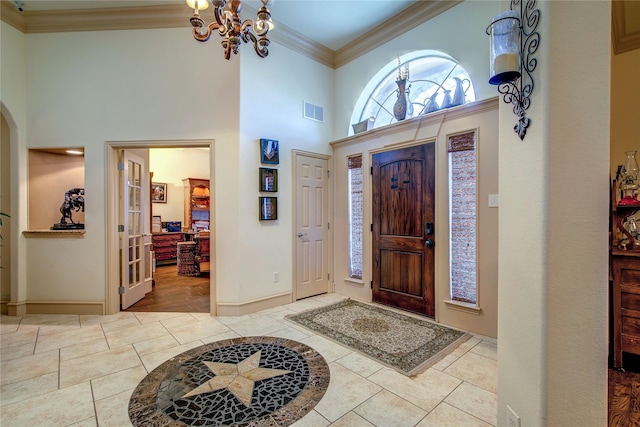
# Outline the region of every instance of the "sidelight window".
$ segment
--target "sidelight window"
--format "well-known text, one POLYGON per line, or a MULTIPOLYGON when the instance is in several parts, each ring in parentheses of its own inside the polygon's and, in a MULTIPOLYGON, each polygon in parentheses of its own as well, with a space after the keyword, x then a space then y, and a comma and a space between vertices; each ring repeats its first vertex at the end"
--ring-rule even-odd
POLYGON ((348 178, 349 186, 348 190, 349 196, 349 276, 352 278, 361 279, 363 267, 362 249, 363 245, 363 184, 362 155, 348 157, 348 178))
POLYGON ((450 258, 450 291, 452 300, 466 303, 477 304, 477 179, 476 156, 476 143, 475 132, 470 132, 449 137, 448 144, 449 178, 450 258))

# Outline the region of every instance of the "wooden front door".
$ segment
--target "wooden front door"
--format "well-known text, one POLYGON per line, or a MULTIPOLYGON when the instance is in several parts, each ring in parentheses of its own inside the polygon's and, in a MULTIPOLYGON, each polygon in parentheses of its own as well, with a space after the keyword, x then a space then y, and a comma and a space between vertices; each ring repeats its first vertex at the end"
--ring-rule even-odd
POLYGON ((434 194, 435 183, 434 144, 431 143, 382 153, 374 154, 372 159, 373 227, 373 301, 431 317, 435 314, 434 291, 434 194))

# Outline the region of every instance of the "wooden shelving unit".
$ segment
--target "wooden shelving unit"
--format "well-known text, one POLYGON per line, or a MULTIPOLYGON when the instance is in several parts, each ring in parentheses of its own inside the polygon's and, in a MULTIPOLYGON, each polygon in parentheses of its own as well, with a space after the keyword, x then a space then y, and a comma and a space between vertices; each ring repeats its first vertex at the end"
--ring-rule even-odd
POLYGON ((209 230, 210 226, 210 181, 207 179, 187 178, 183 179, 185 199, 184 202, 184 227, 189 230, 193 229, 196 231, 209 230))

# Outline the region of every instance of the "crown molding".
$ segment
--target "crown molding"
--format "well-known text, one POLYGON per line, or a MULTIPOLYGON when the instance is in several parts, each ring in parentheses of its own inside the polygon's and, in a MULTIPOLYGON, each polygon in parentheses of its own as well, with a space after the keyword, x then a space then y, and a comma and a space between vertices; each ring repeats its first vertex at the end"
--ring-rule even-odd
POLYGON ((59 10, 24 12, 26 27, 26 33, 40 33, 65 32, 118 30, 190 27, 189 14, 183 5, 163 5, 161 6, 150 6, 136 7, 59 10))
POLYGON ((419 1, 377 27, 360 36, 352 42, 335 52, 335 68, 338 68, 348 63, 362 55, 374 49, 435 17, 449 9, 463 2, 463 0, 426 0, 419 1))
MULTIPOLYGON (((625 21, 627 12, 626 10, 626 4, 631 3, 630 1, 612 1, 612 28, 613 50, 615 55, 640 48, 640 31, 632 32, 634 33, 627 32, 625 21)), ((636 19, 634 16, 628 19, 636 19)))
POLYGON ((316 61, 333 69, 335 66, 334 61, 335 55, 334 51, 308 38, 296 31, 282 24, 276 23, 275 31, 269 33, 269 38, 283 45, 316 61))
MULTIPOLYGON (((0 19, 26 34, 39 33, 94 31, 173 28, 191 28, 189 21, 190 15, 185 6, 179 4, 151 6, 87 9, 36 11, 18 12, 12 2, 2 0, 0 19)), ((276 21, 276 30, 270 33, 270 39, 333 69, 338 68, 462 2, 464 0, 426 0, 418 2, 401 12, 392 19, 362 35, 338 51, 334 51, 304 36, 298 32, 276 21)), ((245 5, 246 10, 255 14, 255 10, 245 5)))
POLYGON ((26 32, 26 26, 24 14, 19 12, 15 6, 7 1, 1 1, 0 8, 0 16, 1 20, 14 27, 20 31, 24 33, 26 32))

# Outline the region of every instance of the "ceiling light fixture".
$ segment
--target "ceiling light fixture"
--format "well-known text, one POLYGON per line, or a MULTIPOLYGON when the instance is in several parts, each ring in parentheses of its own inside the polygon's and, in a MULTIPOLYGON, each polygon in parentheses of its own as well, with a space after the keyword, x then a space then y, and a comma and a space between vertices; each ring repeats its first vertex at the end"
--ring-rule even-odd
POLYGON ((68 154, 75 155, 83 155, 85 151, 70 149, 67 150, 64 151, 68 154))
POLYGON ((187 4, 194 10, 194 14, 190 19, 193 29, 193 35, 196 40, 203 42, 208 41, 213 31, 216 30, 223 39, 221 43, 225 50, 225 59, 229 60, 231 52, 237 54, 242 42, 247 43, 252 42, 256 53, 263 58, 268 55, 268 46, 270 42, 266 35, 274 26, 271 18, 271 14, 267 7, 273 5, 273 0, 261 0, 263 6, 257 11, 257 20, 247 19, 243 21, 239 17, 242 5, 240 0, 186 0, 187 4), (199 15, 200 11, 208 8, 210 2, 214 9, 215 21, 207 25, 199 15))

